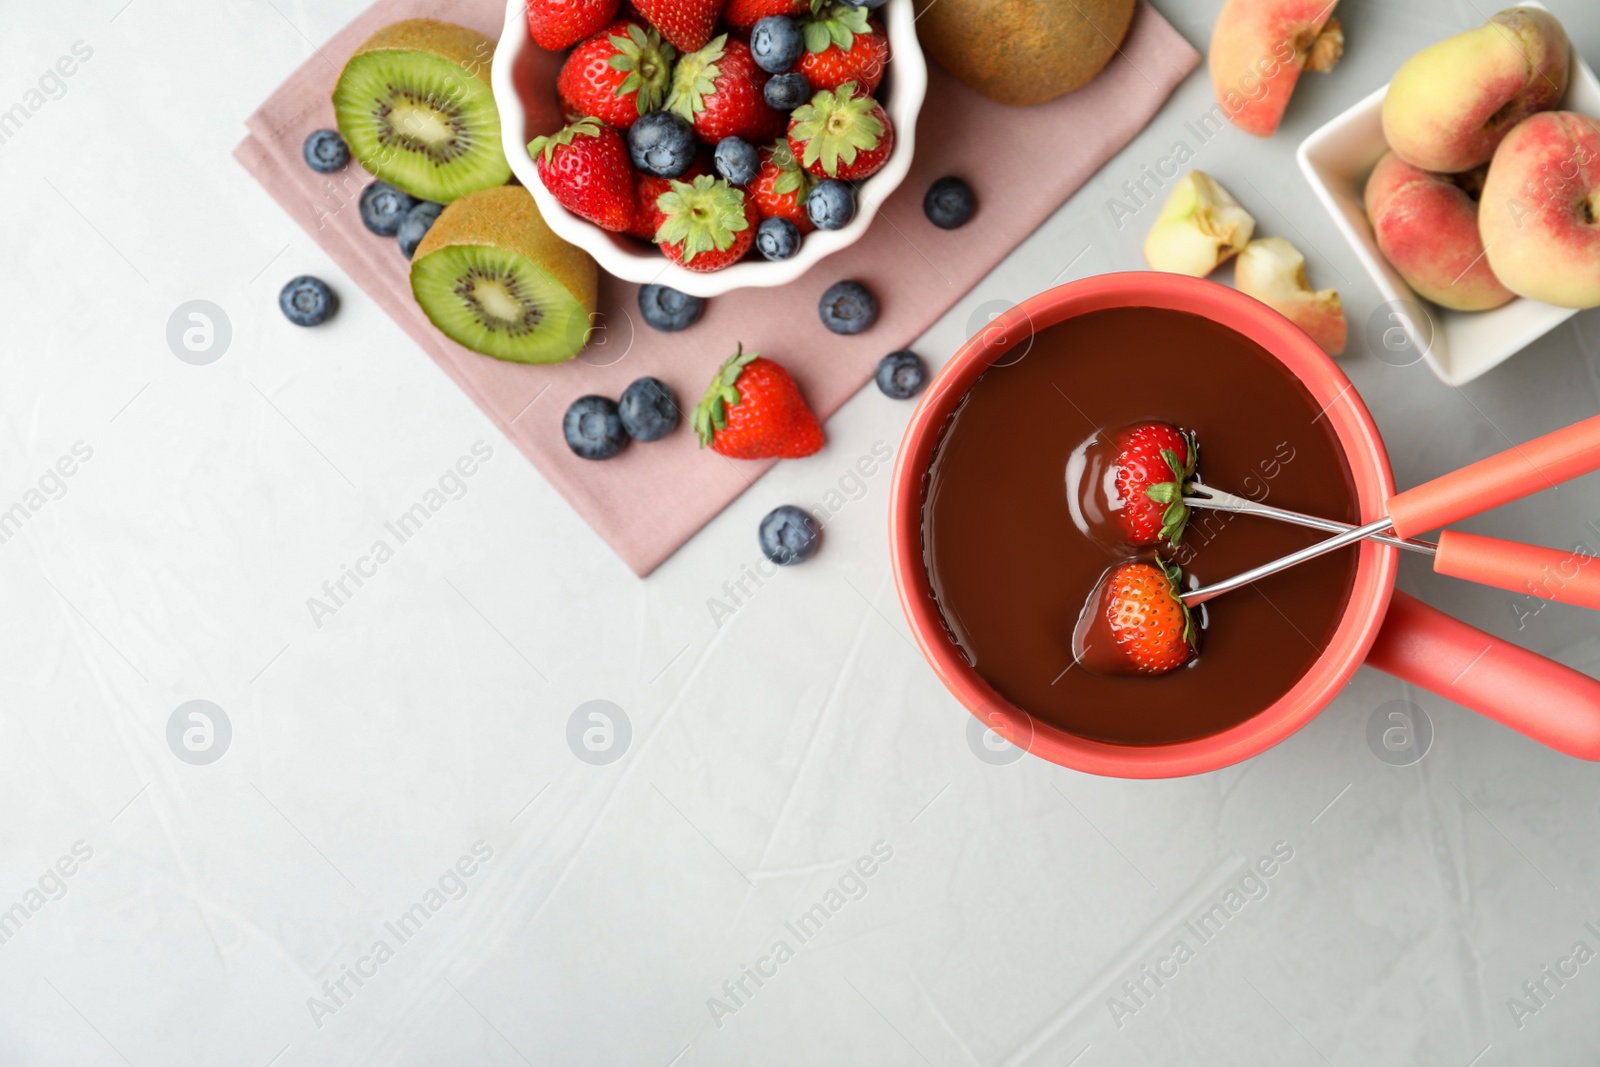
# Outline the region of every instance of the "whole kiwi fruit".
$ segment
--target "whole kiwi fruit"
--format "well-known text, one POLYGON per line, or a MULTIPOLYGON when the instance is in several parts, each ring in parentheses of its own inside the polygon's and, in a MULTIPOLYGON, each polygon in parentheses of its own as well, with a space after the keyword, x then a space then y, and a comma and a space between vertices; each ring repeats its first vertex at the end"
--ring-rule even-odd
POLYGON ((1012 106, 1027 106, 1045 102, 1086 84, 1104 67, 1122 43, 1132 19, 1136 0, 914 0, 919 38, 929 54, 959 80, 990 99, 1012 106))

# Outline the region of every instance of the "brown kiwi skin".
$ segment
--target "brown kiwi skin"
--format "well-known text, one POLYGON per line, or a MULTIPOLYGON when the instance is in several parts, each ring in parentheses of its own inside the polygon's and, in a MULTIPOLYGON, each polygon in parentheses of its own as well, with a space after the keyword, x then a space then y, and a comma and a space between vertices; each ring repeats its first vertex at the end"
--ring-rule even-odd
POLYGON ((1015 106, 1032 106, 1069 92, 1090 81, 1116 53, 1131 24, 1136 0, 944 0, 916 0, 918 38, 929 54, 959 80, 995 102, 1015 106))
POLYGON ((543 219, 530 192, 525 187, 508 185, 471 192, 447 205, 414 252, 413 263, 420 263, 429 253, 450 245, 490 246, 518 253, 534 262, 571 293, 592 316, 596 308, 598 295, 598 266, 588 253, 557 236, 543 219))
POLYGON ((492 88, 491 71, 495 42, 485 35, 469 28, 438 20, 418 18, 399 21, 379 29, 356 49, 351 58, 370 52, 386 50, 427 52, 436 55, 461 67, 484 84, 492 88))

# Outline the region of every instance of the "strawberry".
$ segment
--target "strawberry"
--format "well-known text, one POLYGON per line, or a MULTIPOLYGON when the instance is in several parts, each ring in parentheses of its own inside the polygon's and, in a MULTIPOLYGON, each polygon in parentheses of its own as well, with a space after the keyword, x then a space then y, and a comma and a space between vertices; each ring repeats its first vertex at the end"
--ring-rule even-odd
POLYGON ((796 67, 816 89, 836 89, 847 82, 855 82, 866 95, 874 92, 882 80, 889 57, 888 39, 878 24, 868 18, 866 9, 842 3, 831 3, 823 6, 817 17, 804 24, 806 49, 796 67))
POLYGON ((857 96, 855 83, 847 82, 834 91, 823 90, 791 114, 788 136, 791 149, 806 170, 816 176, 851 180, 866 178, 882 168, 894 146, 893 130, 885 110, 871 96, 857 96))
POLYGON ((748 193, 763 218, 776 217, 786 218, 795 224, 803 235, 815 229, 804 206, 806 197, 814 180, 797 162, 787 140, 780 137, 769 147, 761 150, 762 164, 755 179, 748 188, 748 193))
POLYGON ((1133 561, 1113 567, 1102 580, 1080 623, 1074 638, 1075 658, 1096 673, 1165 674, 1185 664, 1196 654, 1196 628, 1192 615, 1180 597, 1181 570, 1159 559, 1153 562, 1133 561))
MULTIPOLYGON (((637 205, 633 221, 626 233, 653 242, 664 217, 657 203, 661 195, 671 190, 672 180, 640 172, 636 174, 637 205)), ((690 169, 678 180, 691 183, 695 177, 711 173, 710 153, 702 147, 690 169)))
POLYGON ((634 8, 680 50, 686 53, 703 48, 713 35, 715 24, 725 0, 634 0, 634 8))
POLYGON ((663 217, 656 235, 657 242, 667 256, 690 270, 704 272, 719 270, 734 263, 746 253, 754 240, 759 220, 755 207, 742 191, 711 175, 701 175, 689 183, 672 180, 670 190, 658 198, 657 205, 663 217))
POLYGON ((763 91, 769 76, 756 65, 747 44, 722 34, 695 52, 681 57, 674 71, 672 88, 666 107, 688 120, 701 140, 712 144, 735 135, 753 144, 769 142, 784 129, 785 116, 765 102, 763 91))
POLYGON ((722 16, 727 24, 741 30, 749 30, 756 22, 765 17, 778 15, 792 17, 797 17, 808 12, 812 5, 810 0, 728 0, 722 16))
POLYGON ((1163 541, 1176 548, 1187 521, 1189 509, 1182 501, 1183 488, 1194 475, 1198 458, 1198 444, 1196 438, 1163 421, 1136 424, 1117 432, 1112 441, 1110 465, 1114 488, 1107 505, 1127 543, 1136 546, 1152 546, 1163 541))
POLYGON ((675 50, 661 39, 656 30, 621 19, 576 47, 563 64, 556 81, 559 95, 570 117, 594 116, 620 130, 629 128, 641 114, 660 108, 670 84, 675 50))
POLYGON ((565 208, 609 231, 626 231, 634 218, 636 194, 626 146, 615 129, 589 117, 568 125, 555 134, 536 138, 529 144, 529 153, 535 156, 539 174, 546 187, 565 208))
POLYGON ((542 48, 549 51, 561 51, 598 32, 615 18, 620 0, 525 0, 530 33, 535 42, 542 48))
POLYGON ((781 365, 754 352, 744 353, 741 344, 733 357, 722 364, 694 412, 692 421, 703 448, 708 445, 716 452, 735 459, 798 458, 811 455, 820 450, 825 440, 820 424, 805 403, 790 375, 781 365))

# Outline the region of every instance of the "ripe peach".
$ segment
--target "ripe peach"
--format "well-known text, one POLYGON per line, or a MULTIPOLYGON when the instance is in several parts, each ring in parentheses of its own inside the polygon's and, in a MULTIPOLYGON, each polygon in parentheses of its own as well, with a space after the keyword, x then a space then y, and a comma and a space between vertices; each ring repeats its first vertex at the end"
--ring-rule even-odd
POLYGON ((1571 112, 1544 112, 1524 120, 1503 139, 1491 163, 1480 203, 1479 226, 1491 267, 1504 285, 1517 294, 1554 305, 1577 308, 1600 306, 1600 120, 1571 112))
POLYGON ((1569 44, 1561 22, 1544 10, 1517 6, 1497 13, 1485 25, 1439 42, 1412 56, 1394 76, 1381 107, 1386 141, 1405 160, 1428 171, 1452 173, 1471 169, 1488 161, 1505 135, 1528 115, 1555 107, 1565 93, 1569 75, 1569 44))
POLYGON ((1235 267, 1235 281, 1240 290, 1273 308, 1303 330, 1329 355, 1339 356, 1346 346, 1347 324, 1339 294, 1333 289, 1315 291, 1310 288, 1303 255, 1288 241, 1279 236, 1252 240, 1240 254, 1235 267))
POLYGON ((1481 169, 1454 176, 1431 173, 1408 163, 1391 151, 1380 160, 1365 186, 1365 207, 1382 253, 1416 293, 1446 308, 1465 311, 1488 310, 1510 301, 1514 295, 1495 276, 1486 257, 1478 226, 1479 207, 1472 190, 1481 187, 1481 169))
POLYGON ((1209 52, 1209 66, 1217 101, 1232 123, 1254 136, 1269 137, 1277 129, 1303 67, 1322 72, 1331 69, 1343 52, 1343 34, 1338 20, 1329 17, 1338 0, 1226 0, 1214 27, 1209 52))

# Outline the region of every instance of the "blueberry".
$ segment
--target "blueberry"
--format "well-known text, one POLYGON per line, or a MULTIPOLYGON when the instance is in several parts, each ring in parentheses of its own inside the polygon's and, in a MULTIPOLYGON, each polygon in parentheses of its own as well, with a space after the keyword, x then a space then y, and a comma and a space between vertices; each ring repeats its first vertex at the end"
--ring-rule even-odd
POLYGON ((878 313, 877 301, 867 289, 857 281, 841 281, 829 287, 822 296, 819 306, 819 311, 823 324, 833 333, 848 335, 860 333, 870 327, 876 320, 878 313))
POLYGON ((946 230, 958 228, 968 222, 976 210, 976 201, 972 190, 966 182, 957 177, 945 177, 937 180, 929 187, 924 200, 924 210, 927 217, 935 225, 946 230))
POLYGON ((790 505, 782 505, 769 512, 760 523, 758 540, 762 552, 771 562, 784 566, 802 563, 815 554, 820 542, 820 531, 814 518, 801 508, 790 505))
POLYGON ((719 175, 735 186, 747 185, 755 179, 761 164, 759 153, 753 145, 738 137, 728 137, 717 143, 713 157, 714 166, 719 175))
POLYGON ((619 453, 627 442, 628 438, 616 404, 608 398, 595 395, 588 395, 576 399, 567 410, 562 424, 567 444, 579 458, 593 460, 609 459, 619 453))
POLYGON ((696 155, 697 143, 692 126, 677 113, 666 111, 653 111, 642 116, 626 131, 630 157, 635 169, 657 177, 676 178, 684 174, 692 164, 696 155))
POLYGON ((338 171, 348 163, 350 156, 346 143, 336 130, 322 129, 311 133, 304 142, 303 153, 306 163, 315 171, 322 173, 330 173, 338 171))
POLYGON ((793 256, 799 249, 801 237, 798 227, 789 219, 778 217, 770 217, 760 222, 755 239, 755 246, 766 259, 775 261, 787 259, 793 256))
POLYGON ((846 182, 831 178, 818 181, 808 193, 805 202, 807 213, 812 223, 820 230, 841 230, 852 221, 856 213, 856 200, 853 188, 846 182))
POLYGON ((289 321, 300 326, 316 326, 327 320, 338 307, 337 295, 322 281, 312 276, 299 276, 290 280, 279 293, 279 307, 289 321))
POLYGON ((397 231, 397 239, 401 250, 407 259, 412 259, 416 249, 443 209, 443 205, 428 201, 419 201, 407 212, 397 231))
POLYGON ((779 14, 762 18, 756 22, 751 32, 749 43, 755 63, 763 70, 772 74, 780 74, 790 70, 800 58, 805 48, 803 35, 799 25, 794 19, 779 14))
POLYGON ((652 376, 634 380, 621 395, 619 406, 621 422, 628 435, 639 441, 654 441, 666 436, 677 426, 680 414, 677 398, 665 384, 652 376))
POLYGON ((395 236, 404 218, 417 201, 409 195, 384 182, 375 181, 366 187, 360 198, 359 207, 362 220, 370 231, 381 236, 395 236))
POLYGON ((704 310, 705 299, 685 294, 664 285, 646 284, 640 288, 638 299, 640 310, 647 324, 663 332, 676 332, 692 326, 700 317, 704 310))
POLYGON ((843 3, 850 7, 864 8, 868 10, 874 10, 882 7, 886 0, 842 0, 843 3))
POLYGON ((904 350, 890 353, 883 358, 878 365, 875 376, 876 384, 885 395, 893 399, 909 399, 921 391, 926 382, 926 369, 922 359, 913 352, 904 350))
POLYGON ((765 102, 774 109, 784 112, 790 112, 804 104, 811 98, 812 92, 811 84, 805 75, 799 72, 792 72, 776 75, 768 80, 763 90, 765 102))

